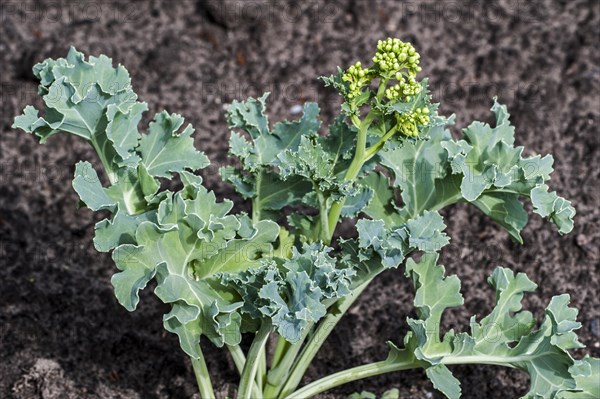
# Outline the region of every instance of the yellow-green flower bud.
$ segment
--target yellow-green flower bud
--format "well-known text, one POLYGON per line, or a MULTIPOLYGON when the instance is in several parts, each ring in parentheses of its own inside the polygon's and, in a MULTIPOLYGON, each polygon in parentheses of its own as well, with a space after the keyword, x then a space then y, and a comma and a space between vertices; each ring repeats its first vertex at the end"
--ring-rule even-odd
POLYGON ((342 80, 343 80, 349 83, 349 91, 347 95, 349 99, 355 98, 357 96, 362 92, 362 88, 369 85, 371 81, 372 77, 369 72, 369 69, 363 69, 360 62, 356 62, 356 63, 350 66, 347 70, 342 76, 342 80))
POLYGON ((429 123, 430 119, 427 114, 429 111, 427 107, 421 107, 423 108, 418 108, 411 112, 408 112, 397 115, 397 121, 398 131, 403 134, 409 137, 414 137, 418 136, 419 132, 419 126, 425 126, 429 123))
POLYGON ((405 43, 397 39, 388 38, 386 40, 378 42, 376 55, 373 58, 373 62, 377 64, 382 72, 386 72, 385 76, 389 77, 388 71, 394 75, 398 72, 405 70, 409 74, 416 74, 420 57, 413 47, 410 43, 405 43))

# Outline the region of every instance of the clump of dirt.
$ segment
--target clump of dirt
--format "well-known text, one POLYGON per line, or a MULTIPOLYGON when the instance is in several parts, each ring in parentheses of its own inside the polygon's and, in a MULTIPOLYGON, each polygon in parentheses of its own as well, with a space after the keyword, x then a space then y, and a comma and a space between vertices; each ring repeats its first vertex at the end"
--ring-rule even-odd
POLYGON ((13 386, 13 392, 16 398, 23 399, 35 398, 48 399, 59 399, 65 395, 67 396, 76 394, 73 382, 64 377, 64 372, 59 364, 55 360, 41 358, 37 360, 31 369, 24 374, 13 386))
POLYGON ((79 387, 71 380, 65 377, 65 373, 59 363, 51 359, 39 358, 34 364, 13 386, 12 391, 16 399, 59 399, 81 397, 108 398, 121 399, 136 399, 141 397, 133 390, 115 391, 110 387, 103 384, 97 387, 96 391, 88 395, 86 387, 79 387))

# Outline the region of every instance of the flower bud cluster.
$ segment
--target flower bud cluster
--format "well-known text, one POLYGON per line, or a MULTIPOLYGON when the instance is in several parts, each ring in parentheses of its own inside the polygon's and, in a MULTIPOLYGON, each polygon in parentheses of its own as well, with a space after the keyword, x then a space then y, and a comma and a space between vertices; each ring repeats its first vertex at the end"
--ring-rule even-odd
POLYGON ((349 67, 347 71, 342 75, 342 80, 349 82, 349 87, 348 98, 350 99, 354 98, 360 94, 362 90, 362 87, 369 85, 373 77, 368 68, 362 68, 360 61, 355 63, 355 64, 349 67))
POLYGON ((416 137, 419 133, 418 126, 424 126, 428 124, 430 119, 428 113, 429 115, 429 109, 426 107, 421 107, 409 112, 398 114, 397 119, 398 127, 398 131, 407 136, 412 137, 416 137))
MULTIPOLYGON (((342 75, 342 80, 347 82, 347 91, 345 95, 347 100, 353 100, 362 93, 364 88, 369 86, 373 79, 379 79, 379 88, 377 92, 377 101, 381 102, 384 98, 388 100, 390 105, 399 102, 408 103, 423 90, 422 84, 416 80, 417 73, 421 71, 420 62, 420 56, 410 43, 404 43, 400 39, 390 38, 378 41, 376 53, 372 60, 374 64, 364 69, 359 61, 350 66, 342 75)), ((430 119, 428 107, 424 106, 410 111, 398 112, 395 116, 397 123, 397 132, 410 137, 415 137, 419 135, 419 127, 427 125, 430 119)))
POLYGON ((410 75, 407 77, 403 76, 402 73, 398 72, 396 78, 398 79, 398 83, 386 89, 385 93, 385 97, 392 101, 399 100, 397 99, 403 98, 407 101, 410 101, 410 97, 416 95, 420 93, 422 89, 421 85, 416 81, 415 76, 410 75))
POLYGON ((391 77, 406 68, 409 76, 415 76, 422 69, 419 65, 420 56, 410 43, 405 43, 396 38, 389 38, 384 41, 380 40, 378 42, 376 55, 373 58, 373 62, 378 65, 380 71, 388 73, 391 77))

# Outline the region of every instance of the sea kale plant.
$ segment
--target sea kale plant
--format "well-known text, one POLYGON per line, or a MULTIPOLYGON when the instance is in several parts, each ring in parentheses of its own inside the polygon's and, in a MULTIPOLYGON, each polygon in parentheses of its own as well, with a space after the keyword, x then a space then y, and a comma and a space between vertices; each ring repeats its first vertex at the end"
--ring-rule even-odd
MULTIPOLYGON (((300 120, 270 124, 266 112, 268 94, 229 105, 226 115, 231 132, 229 154, 236 160, 219 172, 251 206, 251 213, 232 213, 233 203, 206 188, 198 172, 209 166, 209 158, 194 147, 193 128, 179 115, 160 111, 147 128, 139 125, 148 104, 138 101, 126 69, 105 56, 87 58, 72 48, 66 58, 49 59, 33 67, 45 105, 44 115, 30 105, 15 119, 14 127, 36 135, 42 143, 58 132, 71 133, 87 141, 97 152, 99 164, 82 161, 75 166, 73 187, 86 207, 107 217, 95 225, 95 249, 111 253, 118 271, 112 278, 116 299, 130 312, 137 308, 140 291, 151 283, 156 296, 171 308, 163 317, 164 328, 178 336, 181 348, 191 359, 201 397, 207 399, 216 397, 201 347, 210 344, 227 349, 240 374, 237 398, 309 398, 340 385, 363 378, 415 368, 423 369, 435 388, 449 398, 461 397, 461 385, 451 372, 453 364, 481 364, 515 368, 530 375, 529 389, 523 398, 600 398, 599 360, 587 357, 577 360, 568 351, 582 347, 575 332, 581 326, 566 294, 551 298, 539 323, 522 306, 523 296, 537 287, 526 275, 498 266, 487 279, 496 304, 486 316, 473 316, 468 326, 442 333, 440 327, 445 310, 463 305, 460 280, 438 264, 438 252, 449 242, 440 210, 458 203, 472 204, 519 242, 528 217, 522 201, 528 199, 534 212, 550 221, 562 235, 572 231, 575 209, 546 185, 554 168, 552 155, 523 157, 523 147, 515 146, 515 133, 505 106, 493 101, 494 125, 474 121, 455 139, 448 129, 455 118, 438 115, 438 105, 431 102, 427 79, 418 79, 420 57, 411 44, 395 39, 380 40, 370 62, 357 63, 321 80, 342 95, 341 114, 328 126, 322 126, 317 103, 306 103, 300 120), (409 332, 388 343, 388 358, 340 371, 301 386, 305 372, 334 327, 371 282, 385 270, 400 268, 414 288, 415 317, 406 318, 409 332), (253 336, 251 346, 241 345, 243 335, 253 336), (343 237, 338 226, 343 219, 349 220, 343 237)), ((389 390, 383 397, 398 397, 398 390, 389 390)), ((362 392, 352 398, 375 397, 362 392)))

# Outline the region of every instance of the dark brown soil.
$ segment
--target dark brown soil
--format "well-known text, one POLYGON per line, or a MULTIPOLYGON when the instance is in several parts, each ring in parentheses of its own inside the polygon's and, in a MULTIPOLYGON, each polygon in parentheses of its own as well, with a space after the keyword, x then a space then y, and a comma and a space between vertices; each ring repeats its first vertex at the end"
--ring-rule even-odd
MULTIPOLYGON (((151 114, 164 108, 184 115, 197 128, 196 143, 217 165, 225 162, 228 134, 223 114, 223 104, 269 90, 271 120, 293 117, 294 106, 306 100, 318 100, 328 121, 339 107, 335 94, 323 88, 315 77, 333 72, 337 66, 370 56, 376 39, 392 36, 411 41, 422 55, 423 75, 429 76, 443 113, 458 113, 458 128, 475 118, 489 119, 488 109, 495 94, 508 105, 518 132, 517 140, 530 153, 553 153, 556 159, 553 188, 572 201, 578 212, 575 230, 563 238, 550 225, 534 215, 524 232, 525 247, 511 242, 507 234, 467 205, 446 211, 452 245, 441 254, 448 271, 462 277, 466 307, 446 315, 444 326, 465 329, 469 315, 488 312, 494 298, 484 280, 498 263, 526 273, 541 286, 525 303, 539 316, 552 295, 567 292, 580 310, 581 338, 593 355, 600 356, 599 243, 600 153, 599 149, 600 97, 600 5, 599 1, 477 2, 404 2, 356 0, 328 2, 246 1, 39 1, 1 1, 0 6, 1 99, 0 104, 0 398, 186 398, 194 396, 195 384, 189 361, 179 349, 176 337, 163 331, 161 318, 166 309, 148 292, 144 292, 139 310, 131 314, 115 303, 109 279, 115 268, 109 256, 95 252, 92 245, 94 216, 89 210, 76 210, 77 198, 70 185, 74 163, 83 158, 95 160, 91 150, 74 138, 61 136, 40 147, 33 138, 10 129, 12 118, 28 103, 40 104, 30 66, 50 56, 64 56, 71 44, 90 54, 104 53, 128 67, 137 93, 151 105, 151 114)), ((309 372, 308 380, 350 366, 381 359, 386 355, 385 340, 399 341, 406 330, 405 317, 412 312, 410 286, 400 271, 389 271, 371 286, 329 339, 309 372)), ((464 398, 516 398, 526 390, 527 379, 518 372, 490 367, 456 367, 455 374, 463 381, 464 398)), ((394 386, 400 388, 402 398, 440 398, 421 372, 404 372, 342 386, 324 398, 342 398, 350 392, 366 389, 379 393, 394 386)), ((220 393, 230 392, 237 378, 232 363, 222 351, 208 348, 208 361, 220 393)), ((221 184, 215 173, 207 173, 208 184, 221 195, 233 196, 230 188, 221 184)))

